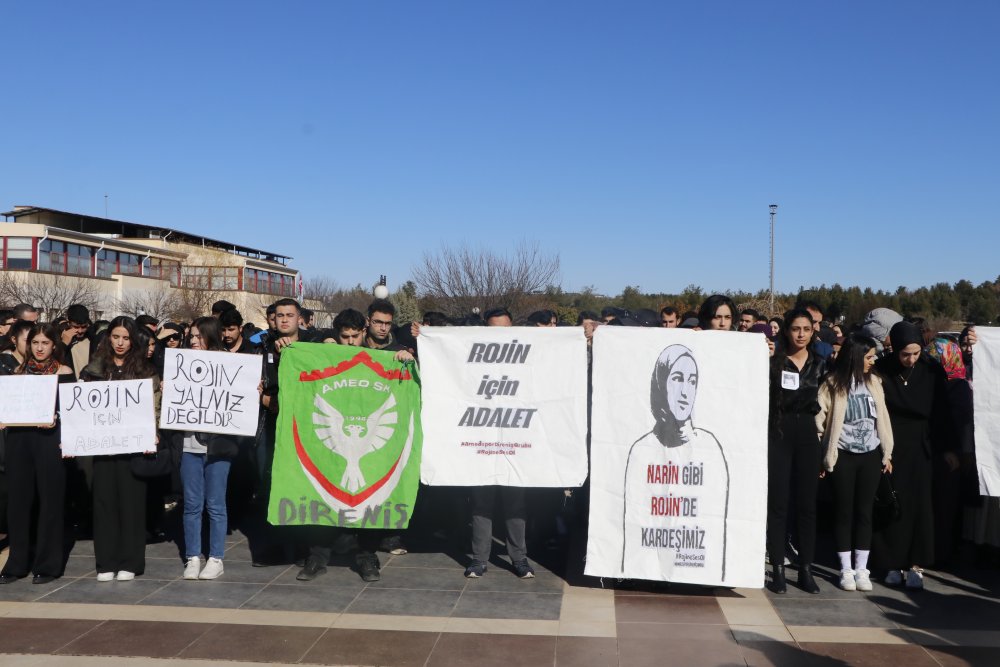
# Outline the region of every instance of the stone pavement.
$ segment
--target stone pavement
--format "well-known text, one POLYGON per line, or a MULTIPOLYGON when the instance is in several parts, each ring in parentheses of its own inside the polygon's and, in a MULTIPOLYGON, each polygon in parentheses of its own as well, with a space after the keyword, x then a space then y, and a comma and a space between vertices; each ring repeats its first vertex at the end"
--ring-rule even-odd
POLYGON ((462 557, 430 552, 383 558, 383 581, 367 585, 344 565, 332 564, 327 574, 308 584, 296 582, 294 565, 252 569, 245 540, 238 533, 228 539, 225 576, 214 582, 181 581, 182 562, 173 543, 149 544, 147 573, 133 582, 96 583, 90 542, 76 543, 63 579, 38 587, 26 579, 0 588, 0 665, 70 665, 78 667, 184 666, 208 659, 214 665, 262 664, 391 665, 548 665, 699 666, 760 665, 819 666, 903 664, 907 667, 1000 664, 1000 572, 959 568, 950 572, 927 572, 925 591, 909 592, 876 584, 872 593, 846 593, 835 588, 832 570, 820 568, 822 593, 814 597, 791 587, 785 597, 758 590, 691 587, 647 584, 613 590, 615 582, 594 580, 539 567, 536 580, 519 581, 497 561, 482 580, 464 580, 462 557))

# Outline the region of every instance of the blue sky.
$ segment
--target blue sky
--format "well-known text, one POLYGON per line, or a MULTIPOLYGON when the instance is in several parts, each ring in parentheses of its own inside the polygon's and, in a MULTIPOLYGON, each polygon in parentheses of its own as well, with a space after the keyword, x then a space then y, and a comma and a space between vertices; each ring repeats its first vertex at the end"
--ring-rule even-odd
POLYGON ((53 2, 5 3, 0 13, 5 35, 0 70, 5 96, 1 113, 0 206, 32 204, 102 216, 107 192, 111 218, 171 226, 292 255, 305 276, 328 275, 343 284, 370 283, 382 272, 398 285, 425 251, 460 242, 506 250, 522 239, 534 240, 561 257, 563 287, 617 294, 630 283, 648 291, 678 292, 691 282, 709 290, 766 288, 768 279, 768 204, 777 203, 776 288, 836 282, 886 288, 997 278, 1000 234, 1000 2, 529 2, 53 2))

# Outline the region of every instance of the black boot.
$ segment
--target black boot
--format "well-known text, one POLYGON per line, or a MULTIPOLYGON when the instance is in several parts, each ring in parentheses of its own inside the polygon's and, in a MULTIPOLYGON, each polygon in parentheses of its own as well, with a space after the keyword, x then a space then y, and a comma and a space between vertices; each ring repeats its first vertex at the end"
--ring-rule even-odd
POLYGON ((806 592, 812 594, 816 594, 820 593, 820 589, 813 576, 811 569, 811 564, 805 564, 800 566, 798 579, 799 587, 806 592))
POLYGON ((777 594, 785 594, 787 591, 784 565, 774 565, 772 568, 772 574, 771 591, 777 594))

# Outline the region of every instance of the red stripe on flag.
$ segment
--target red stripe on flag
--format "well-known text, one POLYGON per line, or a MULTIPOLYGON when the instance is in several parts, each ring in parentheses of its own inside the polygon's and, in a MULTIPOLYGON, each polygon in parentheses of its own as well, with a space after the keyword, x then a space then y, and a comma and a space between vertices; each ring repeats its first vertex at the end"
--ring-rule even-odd
POLYGON ((293 417, 293 437, 297 455, 300 462, 311 476, 333 497, 351 507, 355 507, 366 500, 387 483, 398 466, 403 452, 400 452, 400 456, 386 474, 373 485, 356 495, 349 494, 336 486, 320 472, 318 468, 305 451, 300 439, 297 426, 297 422, 293 417))

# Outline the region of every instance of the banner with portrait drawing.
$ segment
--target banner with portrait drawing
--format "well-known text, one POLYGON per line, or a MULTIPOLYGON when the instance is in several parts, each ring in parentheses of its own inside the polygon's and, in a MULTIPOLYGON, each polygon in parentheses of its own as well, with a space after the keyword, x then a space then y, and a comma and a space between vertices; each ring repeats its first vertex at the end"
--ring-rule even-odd
POLYGON ((593 342, 593 381, 590 514, 586 566, 587 575, 738 587, 763 587, 767 482, 768 351, 764 336, 750 333, 615 327, 599 327, 593 342))
POLYGON ((581 486, 587 475, 586 431, 587 371, 586 342, 581 328, 475 327, 424 327, 420 333, 419 346, 423 395, 424 455, 420 478, 427 485, 551 487, 564 488, 581 486))
POLYGON ((976 327, 978 341, 974 348, 975 374, 975 388, 973 392, 975 444, 975 451, 979 480, 979 494, 987 496, 1000 497, 1000 328, 986 327, 976 327))

